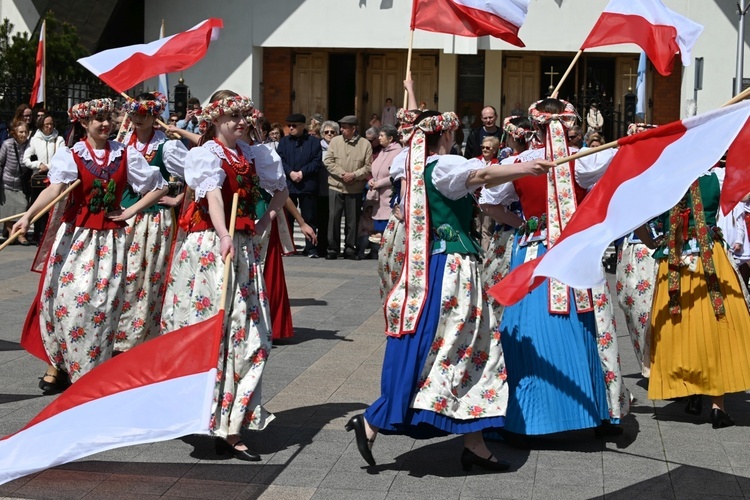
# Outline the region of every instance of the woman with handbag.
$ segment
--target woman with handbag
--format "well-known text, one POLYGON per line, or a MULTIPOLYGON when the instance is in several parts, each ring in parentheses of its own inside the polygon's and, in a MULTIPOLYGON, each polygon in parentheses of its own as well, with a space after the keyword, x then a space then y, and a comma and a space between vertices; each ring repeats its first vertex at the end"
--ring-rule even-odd
MULTIPOLYGON (((29 126, 23 121, 15 121, 11 130, 11 137, 3 142, 0 148, 0 172, 2 179, 0 197, 0 219, 24 212, 27 208, 27 200, 23 188, 23 172, 22 157, 28 146, 29 126)), ((1 240, 4 241, 11 233, 12 221, 5 222, 1 240)), ((18 243, 24 246, 30 245, 24 233, 17 238, 18 243)))
MULTIPOLYGON (((29 206, 34 203, 41 192, 49 183, 47 177, 50 162, 57 150, 65 145, 63 137, 59 134, 55 127, 54 118, 48 114, 44 114, 37 123, 37 129, 29 141, 29 145, 23 155, 23 165, 32 171, 30 183, 29 206)), ((40 242, 47 224, 48 216, 46 214, 34 223, 34 242, 40 242)))

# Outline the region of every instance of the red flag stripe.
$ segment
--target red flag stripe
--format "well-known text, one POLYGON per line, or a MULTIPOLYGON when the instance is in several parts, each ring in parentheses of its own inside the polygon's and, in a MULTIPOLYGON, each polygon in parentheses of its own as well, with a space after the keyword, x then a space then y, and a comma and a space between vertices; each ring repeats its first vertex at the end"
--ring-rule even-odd
POLYGON ((604 12, 599 19, 589 35, 582 45, 581 49, 591 48, 609 45, 628 43, 635 43, 644 50, 658 72, 665 76, 671 74, 676 53, 680 51, 676 41, 677 31, 674 26, 660 25, 654 25, 641 16, 604 12))
POLYGON ((750 158, 750 119, 742 129, 728 150, 726 161, 725 176, 721 193, 721 209, 724 214, 728 214, 741 200, 746 195, 750 192, 750 170, 748 167, 748 158, 750 158))
POLYGON ((412 29, 418 29, 435 32, 471 37, 490 35, 504 40, 509 43, 521 47, 526 47, 517 35, 520 27, 513 24, 507 20, 488 11, 469 7, 450 0, 414 0, 412 23, 412 29))
MULTIPOLYGON (((125 391, 175 378, 207 372, 217 366, 218 347, 223 335, 223 310, 212 317, 199 323, 182 328, 148 341, 102 364, 83 376, 18 432, 22 431, 65 411, 88 402, 125 391), (184 348, 186 344, 198 343, 200 338, 208 335, 212 336, 211 349, 196 350, 184 348)), ((9 439, 10 435, 2 439, 9 439)))

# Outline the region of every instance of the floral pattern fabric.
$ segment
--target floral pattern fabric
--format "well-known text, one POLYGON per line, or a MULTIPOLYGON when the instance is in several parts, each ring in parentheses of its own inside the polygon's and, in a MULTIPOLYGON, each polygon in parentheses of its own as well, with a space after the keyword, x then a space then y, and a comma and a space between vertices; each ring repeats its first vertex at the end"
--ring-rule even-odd
MULTIPOLYGON (((262 430, 274 417, 261 406, 261 376, 271 348, 270 311, 260 264, 260 248, 249 233, 239 231, 234 237, 235 256, 232 262, 233 267, 228 285, 224 339, 220 351, 210 427, 213 434, 222 437, 239 434, 241 429, 262 430)), ((164 333, 207 319, 219 310, 219 299, 223 282, 224 264, 220 256, 220 239, 213 230, 190 233, 176 245, 162 313, 162 328, 164 333)))
POLYGON ((98 230, 76 227, 70 223, 63 223, 59 228, 47 262, 41 296, 40 321, 43 342, 51 363, 69 374, 72 382, 111 357, 122 304, 123 292, 122 284, 125 258, 125 229, 98 230))
POLYGON ((473 256, 448 254, 441 289, 441 317, 430 352, 424 366, 412 408, 427 410, 459 420, 504 416, 507 409, 508 389, 506 382, 507 374, 500 338, 499 323, 492 312, 481 286, 481 263, 473 256))
POLYGON ((384 299, 390 292, 395 284, 398 280, 402 270, 405 258, 406 238, 405 225, 392 214, 391 214, 385 229, 382 234, 381 241, 381 249, 378 255, 378 274, 380 278, 380 293, 381 299, 384 299))
POLYGON ((157 212, 141 212, 128 221, 128 226, 125 230, 125 240, 127 255, 122 313, 115 339, 115 351, 126 351, 148 339, 159 334, 161 326, 161 313, 163 304, 167 262, 173 241, 173 211, 167 208, 163 208, 157 212))
POLYGON ((630 242, 627 237, 619 253, 616 274, 616 290, 618 303, 624 314, 631 341, 643 376, 649 377, 650 373, 651 341, 651 323, 650 318, 653 301, 658 265, 652 256, 652 252, 645 244, 630 242))
POLYGON ((500 282, 509 273, 511 256, 511 251, 515 229, 497 229, 493 232, 489 247, 485 255, 482 271, 482 283, 484 292, 488 299, 490 305, 493 309, 495 318, 499 323, 503 306, 498 303, 493 297, 488 294, 489 289, 500 282))

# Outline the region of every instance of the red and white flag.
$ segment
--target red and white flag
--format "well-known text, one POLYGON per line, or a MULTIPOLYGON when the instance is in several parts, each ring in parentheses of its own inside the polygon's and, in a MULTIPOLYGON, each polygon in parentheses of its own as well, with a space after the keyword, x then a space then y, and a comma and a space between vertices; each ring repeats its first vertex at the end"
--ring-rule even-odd
POLYGON ((416 29, 472 37, 476 37, 488 35, 502 39, 513 45, 521 47, 525 46, 518 36, 518 32, 525 20, 530 0, 414 0, 412 11, 411 30, 416 29))
POLYGON ((750 191, 750 165, 748 162, 747 145, 750 144, 750 122, 747 122, 728 151, 726 160, 724 181, 723 182, 720 201, 722 213, 726 214, 730 213, 733 209, 750 191))
POLYGON ((118 447, 173 439, 190 434, 208 434, 224 315, 222 311, 209 319, 148 341, 100 365, 82 377, 19 431, 0 440, 0 484, 48 468, 118 447))
POLYGON ((490 289, 490 294, 505 306, 515 304, 549 277, 579 289, 591 288, 604 283, 605 278, 600 260, 611 242, 637 228, 652 218, 667 211, 679 202, 695 179, 715 165, 732 143, 743 151, 745 159, 750 157, 750 141, 734 141, 750 116, 750 100, 737 104, 670 124, 617 140, 620 148, 603 176, 581 203, 554 246, 541 257, 523 264, 514 270, 496 286, 490 289))
POLYGON ((163 73, 181 71, 190 67, 204 57, 211 41, 217 40, 219 31, 223 26, 222 19, 211 18, 200 23, 189 30, 146 44, 135 45, 106 50, 77 61, 118 92, 122 92, 148 79, 163 73))
POLYGON ((580 49, 625 43, 634 43, 641 47, 660 74, 666 76, 671 74, 675 53, 680 53, 683 66, 688 66, 691 61, 691 51, 698 37, 703 30, 703 26, 669 9, 659 0, 611 0, 604 10, 591 32, 580 49))
POLYGON ((45 81, 46 77, 45 66, 45 58, 46 42, 45 38, 46 26, 46 20, 44 20, 41 26, 35 65, 35 78, 31 93, 30 102, 31 107, 38 103, 43 103, 45 100, 45 81))

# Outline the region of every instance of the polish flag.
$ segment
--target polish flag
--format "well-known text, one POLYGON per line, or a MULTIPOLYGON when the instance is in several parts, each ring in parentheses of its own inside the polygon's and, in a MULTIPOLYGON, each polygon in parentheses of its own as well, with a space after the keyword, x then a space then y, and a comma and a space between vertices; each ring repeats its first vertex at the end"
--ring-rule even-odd
POLYGON ((730 213, 733 209, 750 191, 750 168, 748 165, 748 157, 745 145, 750 144, 750 121, 743 128, 730 148, 727 153, 724 182, 723 180, 720 203, 722 212, 725 215, 730 213))
POLYGON ((750 141, 735 140, 750 116, 750 100, 670 124, 617 140, 620 148, 603 176, 581 203, 554 246, 540 258, 522 264, 489 291, 504 306, 515 304, 547 278, 554 278, 569 286, 582 289, 591 288, 604 283, 605 279, 600 259, 611 242, 637 228, 652 218, 667 211, 680 201, 694 180, 716 164, 733 142, 738 153, 750 158, 750 141))
POLYGON ((41 26, 35 65, 36 69, 35 74, 35 78, 31 93, 30 102, 31 107, 38 103, 43 103, 45 99, 45 81, 46 77, 45 66, 45 52, 46 42, 45 38, 46 26, 46 20, 44 20, 41 26))
POLYGON ((530 0, 414 0, 412 11, 411 30, 416 29, 472 37, 476 37, 488 35, 502 39, 513 45, 521 47, 525 46, 518 36, 518 32, 525 20, 530 0))
POLYGON ((691 61, 691 51, 698 37, 703 30, 703 26, 669 9, 659 0, 611 0, 604 10, 591 32, 580 48, 582 49, 625 43, 634 43, 641 47, 660 74, 666 76, 671 74, 675 53, 680 53, 683 66, 688 66, 691 61))
POLYGON ((181 71, 190 67, 204 57, 211 41, 218 39, 219 30, 223 27, 223 20, 216 18, 211 18, 200 23, 189 30, 146 44, 127 46, 103 51, 77 61, 118 92, 122 92, 148 79, 160 74, 181 71))
POLYGON ((186 327, 148 341, 100 365, 82 377, 19 431, 0 440, 0 484, 58 465, 114 448, 173 439, 190 434, 208 434, 224 316, 222 312, 200 323, 186 327))

